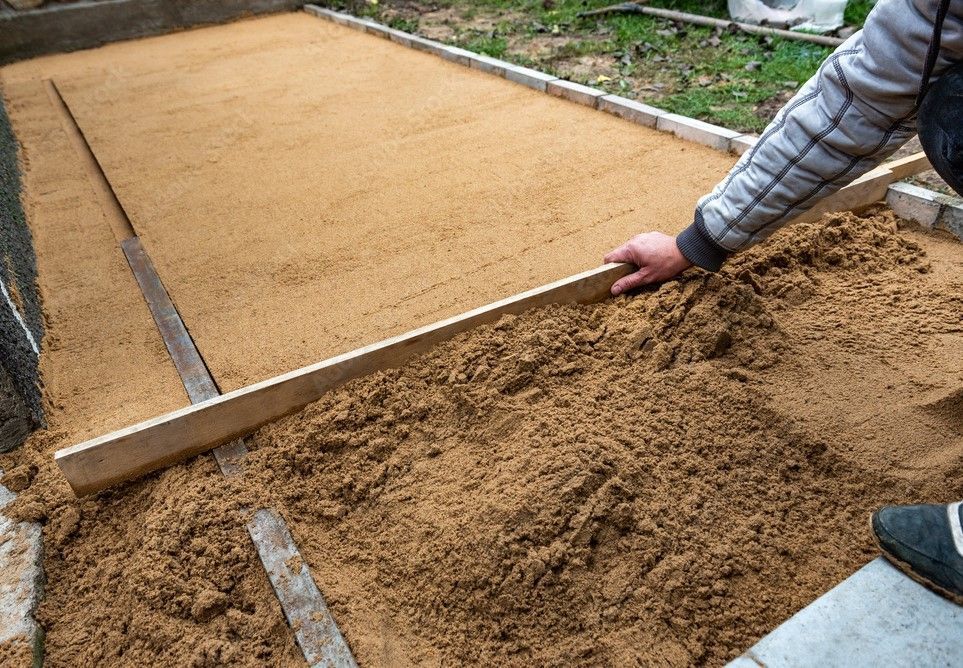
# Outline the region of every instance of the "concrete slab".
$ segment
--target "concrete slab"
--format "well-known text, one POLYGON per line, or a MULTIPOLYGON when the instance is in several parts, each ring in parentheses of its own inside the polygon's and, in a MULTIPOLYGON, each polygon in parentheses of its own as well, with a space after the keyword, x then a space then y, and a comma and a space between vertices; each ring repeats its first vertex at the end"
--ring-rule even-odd
POLYGON ((659 117, 667 114, 668 112, 630 99, 615 95, 605 95, 598 100, 598 109, 615 115, 638 124, 648 127, 655 128, 659 117))
POLYGON ((0 484, 0 644, 13 646, 17 651, 17 655, 27 659, 31 657, 34 665, 40 665, 38 660, 42 655, 42 631, 33 617, 42 596, 43 582, 41 528, 38 523, 15 522, 6 516, 4 509, 16 498, 16 494, 0 484))
POLYGON ((552 95, 594 108, 598 107, 598 100, 606 94, 604 92, 584 85, 569 81, 560 79, 556 79, 551 81, 546 82, 546 92, 552 95))
POLYGON ((963 608, 931 592, 900 572, 883 559, 878 558, 802 610, 761 640, 743 655, 729 664, 729 668, 846 666, 852 668, 883 666, 963 666, 963 608))

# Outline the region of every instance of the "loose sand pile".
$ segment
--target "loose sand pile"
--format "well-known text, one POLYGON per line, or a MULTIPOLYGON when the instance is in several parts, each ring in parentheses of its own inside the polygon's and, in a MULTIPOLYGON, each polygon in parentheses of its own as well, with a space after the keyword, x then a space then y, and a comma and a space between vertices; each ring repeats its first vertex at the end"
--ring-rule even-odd
POLYGON ((735 260, 718 277, 697 273, 638 296, 589 307, 561 305, 511 317, 458 338, 404 368, 357 381, 255 435, 248 493, 283 509, 361 664, 446 663, 517 664, 711 664, 730 658, 873 556, 866 524, 869 510, 884 502, 949 500, 963 495, 963 356, 954 356, 963 341, 963 284, 959 257, 952 280, 935 281, 922 247, 897 232, 893 218, 840 215, 823 224, 802 226, 735 260), (849 441, 845 415, 868 407, 879 418, 903 409, 916 420, 888 423, 890 437, 912 444, 921 423, 932 430, 922 460, 939 453, 933 465, 904 461, 905 470, 890 474, 888 444, 849 441), (825 419, 810 419, 811 406, 834 400, 828 374, 875 374, 874 392, 835 406, 825 419), (823 369, 807 398, 784 402, 788 382, 812 362, 814 346, 823 369), (905 367, 925 368, 934 361, 944 369, 899 397, 905 367))
POLYGON ((735 260, 718 277, 696 273, 652 291, 590 307, 560 306, 537 310, 461 336, 402 368, 352 382, 300 413, 263 429, 253 439, 245 481, 221 479, 209 455, 89 500, 72 499, 47 452, 63 436, 55 431, 38 435, 17 456, 0 458, 8 484, 22 491, 15 507, 20 516, 44 522, 48 595, 41 608, 49 665, 298 665, 301 659, 246 534, 242 507, 276 506, 284 515, 361 664, 478 663, 718 663, 732 656, 873 556, 865 524, 868 511, 883 502, 947 500, 963 496, 963 259, 959 243, 896 230, 892 217, 836 216, 827 224, 802 226, 735 260))

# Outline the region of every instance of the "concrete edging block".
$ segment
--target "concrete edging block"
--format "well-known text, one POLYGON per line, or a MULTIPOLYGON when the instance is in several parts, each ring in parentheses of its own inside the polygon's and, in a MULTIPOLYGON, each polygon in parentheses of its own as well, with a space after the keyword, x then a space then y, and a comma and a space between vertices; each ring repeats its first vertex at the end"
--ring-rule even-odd
POLYGON ((0 642, 7 644, 22 644, 29 650, 35 661, 42 657, 43 632, 35 619, 36 611, 43 596, 44 583, 42 533, 41 524, 33 522, 16 522, 8 517, 6 507, 17 497, 15 493, 0 483, 0 569, 4 576, 4 586, 0 587, 0 642))
POLYGON ((669 113, 657 108, 620 96, 609 94, 601 97, 598 101, 598 109, 646 127, 655 128, 659 117, 669 113))
POLYGON ((385 25, 368 20, 366 20, 364 24, 364 31, 369 34, 375 35, 386 39, 390 39, 392 29, 385 25))
POLYGON ((387 35, 390 40, 391 41, 406 47, 411 48, 412 46, 411 37, 408 33, 395 29, 390 29, 387 35))
POLYGON ((694 119, 676 114, 668 113, 658 118, 656 129, 669 132, 683 139, 712 147, 722 151, 729 151, 731 140, 739 137, 740 133, 694 119))
POLYGON ((490 74, 504 78, 507 70, 513 66, 509 63, 495 58, 480 54, 473 53, 469 63, 469 67, 490 74))
POLYGON ((954 203, 946 205, 936 226, 939 229, 947 231, 963 241, 963 204, 954 203))
POLYGON ((963 200, 936 192, 905 182, 897 182, 888 187, 886 195, 886 204, 899 216, 905 219, 912 220, 929 229, 938 229, 945 230, 963 241, 963 200))
POLYGON ((759 139, 759 137, 751 134, 744 134, 731 139, 730 142, 730 151, 741 156, 755 146, 759 139))
POLYGON ((605 96, 604 92, 588 86, 562 79, 557 79, 546 82, 546 92, 551 95, 594 108, 598 107, 599 98, 605 96))
POLYGON ((441 56, 444 49, 444 45, 434 41, 414 35, 409 35, 409 43, 410 47, 416 50, 421 51, 435 55, 441 56))
POLYGON ((529 87, 544 92, 546 91, 547 83, 558 80, 558 77, 525 67, 512 65, 505 72, 505 78, 509 80, 529 87))
POLYGON ((941 666, 958 665, 963 652, 963 608, 931 592, 902 573, 880 557, 871 562, 797 613, 759 641, 739 658, 727 665, 735 668, 752 667, 751 661, 761 666, 941 666))
POLYGON ((886 203, 900 217, 914 221, 927 228, 932 229, 939 220, 943 209, 943 203, 937 200, 937 193, 908 183, 897 182, 888 187, 886 195, 886 203))
POLYGON ((442 45, 439 54, 443 59, 468 67, 469 67, 472 59, 475 54, 473 52, 454 46, 446 45, 442 45))

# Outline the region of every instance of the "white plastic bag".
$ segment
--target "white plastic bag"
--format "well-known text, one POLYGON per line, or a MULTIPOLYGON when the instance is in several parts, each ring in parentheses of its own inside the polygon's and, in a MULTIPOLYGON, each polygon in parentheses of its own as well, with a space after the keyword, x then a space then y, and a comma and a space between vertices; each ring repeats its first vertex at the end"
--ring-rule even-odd
POLYGON ((795 29, 803 29, 824 32, 837 29, 843 25, 843 17, 847 0, 728 0, 729 13, 735 21, 749 23, 785 24, 795 29))

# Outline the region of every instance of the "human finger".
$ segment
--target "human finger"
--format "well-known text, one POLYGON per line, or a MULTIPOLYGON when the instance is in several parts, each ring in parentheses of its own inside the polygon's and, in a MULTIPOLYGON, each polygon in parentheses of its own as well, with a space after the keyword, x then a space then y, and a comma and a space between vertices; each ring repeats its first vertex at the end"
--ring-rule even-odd
POLYGON ((613 284, 611 288, 611 293, 616 296, 623 293, 641 286, 650 282, 648 272, 644 270, 640 270, 633 273, 620 279, 613 284))
POLYGON ((604 262, 608 263, 615 262, 622 262, 635 263, 632 250, 628 244, 624 244, 606 254, 603 258, 604 262))

